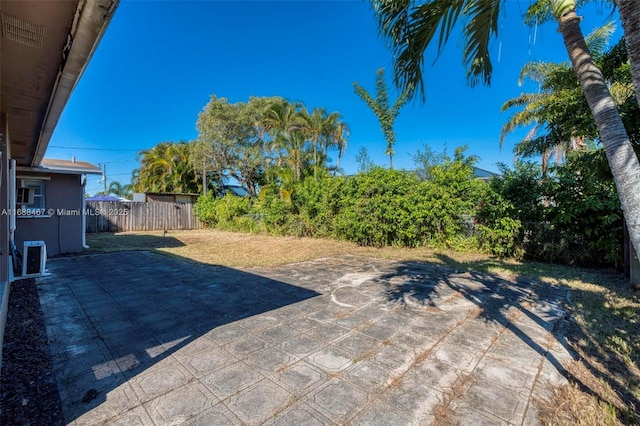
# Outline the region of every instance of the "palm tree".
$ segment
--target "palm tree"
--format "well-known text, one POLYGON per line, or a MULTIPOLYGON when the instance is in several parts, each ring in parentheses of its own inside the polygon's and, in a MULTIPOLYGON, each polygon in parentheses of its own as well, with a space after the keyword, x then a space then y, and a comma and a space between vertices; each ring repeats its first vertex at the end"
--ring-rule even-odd
POLYGON ((340 170, 340 162, 346 150, 348 143, 348 139, 350 135, 350 130, 347 124, 340 120, 338 120, 335 124, 330 130, 331 130, 330 144, 327 144, 327 146, 331 145, 338 150, 338 154, 336 164, 333 169, 333 175, 340 170))
POLYGON ((120 198, 125 198, 130 199, 132 192, 132 184, 127 184, 123 185, 117 181, 112 181, 109 186, 107 193, 112 194, 120 198))
POLYGON ((323 108, 315 108, 309 113, 306 108, 303 108, 301 112, 301 116, 304 121, 304 131, 311 141, 313 148, 313 167, 314 179, 317 179, 318 155, 318 146, 321 140, 324 130, 327 125, 327 111, 323 108))
MULTIPOLYGON (((425 2, 372 0, 380 32, 388 41, 394 53, 394 82, 412 97, 418 92, 424 97, 422 74, 425 50, 438 32, 438 48, 442 48, 455 28, 459 18, 463 18, 462 32, 464 36, 463 61, 468 70, 467 75, 472 85, 482 82, 489 85, 492 69, 489 51, 489 41, 498 34, 501 0, 429 0, 425 2)), ((597 126, 616 185, 632 243, 636 250, 640 252, 640 165, 602 73, 596 65, 583 36, 580 26, 581 19, 576 12, 576 0, 541 0, 532 5, 539 8, 548 6, 559 25, 559 30, 597 126)))
POLYGON ((306 140, 304 136, 305 122, 301 104, 297 103, 291 103, 284 99, 279 99, 269 108, 268 108, 262 121, 262 125, 273 137, 272 149, 276 152, 277 158, 276 165, 288 165, 294 172, 295 180, 300 181, 302 177, 302 171, 306 157, 306 140))
MULTIPOLYGON (((542 155, 542 170, 545 174, 550 159, 554 158, 557 163, 561 163, 569 152, 586 148, 586 139, 597 139, 597 130, 587 103, 573 68, 568 63, 528 62, 521 70, 519 85, 528 77, 538 84, 540 90, 536 93, 525 93, 504 103, 502 107, 502 112, 515 107, 523 108, 511 116, 503 126, 500 141, 501 145, 504 137, 518 127, 533 126, 523 141, 519 142, 514 149, 515 154, 525 156, 542 155), (540 132, 544 128, 547 132, 540 132)), ((615 30, 615 25, 610 23, 593 31, 586 39, 587 43, 600 67, 606 71, 607 82, 617 105, 623 105, 628 102, 635 102, 629 74, 625 66, 620 67, 620 63, 626 62, 624 55, 624 39, 607 52, 605 48, 608 40, 615 30)), ((626 130, 635 130, 633 123, 626 130)), ((638 109, 633 105, 629 105, 629 109, 638 109)))
MULTIPOLYGON (((349 126, 342 119, 339 112, 333 112, 327 115, 323 107, 322 110, 324 114, 323 119, 319 122, 318 130, 320 130, 318 141, 318 165, 322 165, 327 169, 331 169, 334 175, 340 168, 340 161, 347 147, 349 136, 349 126), (334 149, 338 151, 335 165, 330 167, 326 164, 329 160, 329 149, 334 149)), ((315 137, 316 135, 312 133, 311 135, 315 137)), ((317 153, 314 150, 314 156, 317 153)), ((314 177, 316 176, 314 168, 314 177)))
POLYGON ((403 92, 396 100, 394 104, 390 108, 386 85, 384 79, 384 68, 380 68, 376 73, 376 97, 371 96, 367 91, 356 82, 353 83, 354 89, 356 93, 371 109, 379 120, 382 131, 387 144, 385 155, 389 155, 390 163, 390 169, 394 169, 392 159, 395 152, 393 147, 396 141, 396 136, 393 129, 393 125, 401 107, 407 102, 408 98, 407 93, 403 92))
POLYGON ((137 157, 140 162, 140 168, 135 171, 132 181, 134 188, 137 192, 175 192, 194 193, 199 192, 199 183, 198 174, 190 161, 190 146, 187 142, 162 142, 152 148, 140 151, 137 157))

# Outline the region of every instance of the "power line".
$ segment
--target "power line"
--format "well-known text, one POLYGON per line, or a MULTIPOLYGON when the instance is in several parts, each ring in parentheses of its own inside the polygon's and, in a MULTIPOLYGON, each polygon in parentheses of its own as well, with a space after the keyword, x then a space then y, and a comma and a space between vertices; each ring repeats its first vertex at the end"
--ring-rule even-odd
POLYGON ((68 149, 86 150, 95 151, 101 151, 124 152, 136 152, 147 149, 149 148, 131 149, 126 149, 104 148, 94 148, 80 147, 62 146, 58 146, 50 145, 49 148, 68 149))

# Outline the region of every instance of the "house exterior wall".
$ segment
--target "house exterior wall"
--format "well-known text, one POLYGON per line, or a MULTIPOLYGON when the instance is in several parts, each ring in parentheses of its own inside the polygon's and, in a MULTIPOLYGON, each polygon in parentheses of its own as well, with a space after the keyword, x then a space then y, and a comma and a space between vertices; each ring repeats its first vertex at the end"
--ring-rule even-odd
MULTIPOLYGON (((45 208, 48 214, 38 217, 17 217, 16 224, 16 247, 22 253, 23 241, 45 241, 48 256, 69 253, 77 253, 82 251, 82 196, 81 175, 59 174, 52 174, 48 175, 28 172, 29 177, 39 177, 51 179, 45 181, 45 208)), ((19 173, 18 178, 22 177, 19 173)))

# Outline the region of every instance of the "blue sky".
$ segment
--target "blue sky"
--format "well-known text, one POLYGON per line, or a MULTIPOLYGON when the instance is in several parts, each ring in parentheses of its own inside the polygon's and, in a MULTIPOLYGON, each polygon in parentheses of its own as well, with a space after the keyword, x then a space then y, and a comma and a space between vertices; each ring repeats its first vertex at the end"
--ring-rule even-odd
MULTIPOLYGON (((194 122, 212 93, 234 102, 247 100, 249 96, 279 96, 304 103, 308 108, 319 107, 340 112, 351 130, 348 148, 341 164, 348 174, 357 171, 356 154, 364 145, 375 164, 388 165, 384 140, 375 116, 353 91, 352 82, 357 81, 373 93, 376 69, 384 66, 390 79, 391 55, 379 38, 370 5, 363 1, 234 1, 134 1, 122 0, 98 48, 67 105, 49 145, 46 157, 106 163, 108 181, 130 182, 131 169, 137 168, 136 152, 164 141, 192 140, 198 137, 194 122)), ((499 37, 493 43, 494 72, 491 87, 470 88, 467 84, 461 58, 461 35, 455 33, 434 66, 435 50, 428 50, 426 62, 426 103, 412 102, 402 109, 395 125, 397 137, 394 167, 413 168, 412 156, 425 143, 438 152, 447 147, 450 154, 456 146, 469 145, 469 153, 480 156, 479 167, 495 171, 497 162, 512 164, 512 146, 522 138, 524 131, 511 134, 500 150, 499 131, 509 115, 500 111, 501 103, 526 91, 535 91, 534 85, 517 86, 521 66, 531 60, 566 61, 567 54, 555 24, 547 24, 536 29, 525 27, 520 16, 531 1, 506 1, 499 37)), ((585 34, 610 20, 610 10, 593 6, 579 11, 585 17, 582 27, 585 34)), ((98 177, 91 177, 86 190, 92 194, 103 188, 98 177)))

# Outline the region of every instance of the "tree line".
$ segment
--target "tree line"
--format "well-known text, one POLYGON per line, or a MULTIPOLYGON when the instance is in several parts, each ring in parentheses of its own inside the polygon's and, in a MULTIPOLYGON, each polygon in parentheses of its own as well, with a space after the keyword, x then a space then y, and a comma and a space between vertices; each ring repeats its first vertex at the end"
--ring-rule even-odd
POLYGON ((308 176, 317 177, 320 171, 327 171, 333 174, 340 172, 340 162, 348 143, 349 129, 339 113, 317 107, 310 110, 302 103, 289 101, 280 97, 250 97, 248 101, 232 103, 225 98, 212 96, 197 118, 198 139, 188 142, 163 142, 138 154, 140 167, 133 172, 132 183, 135 192, 157 192, 206 193, 211 190, 218 191, 225 184, 231 182, 237 183, 252 197, 256 196, 260 188, 275 186, 285 189, 308 176))

